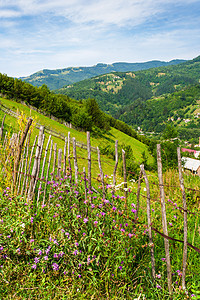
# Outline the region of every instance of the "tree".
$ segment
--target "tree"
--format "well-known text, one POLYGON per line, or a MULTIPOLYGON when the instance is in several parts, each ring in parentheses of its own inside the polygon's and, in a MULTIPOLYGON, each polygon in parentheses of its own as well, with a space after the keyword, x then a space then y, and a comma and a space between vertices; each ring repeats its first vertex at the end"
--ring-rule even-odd
POLYGON ((163 132, 163 136, 162 134, 163 139, 167 140, 168 139, 172 139, 177 137, 178 136, 178 132, 175 127, 171 124, 167 124, 164 131, 163 132))

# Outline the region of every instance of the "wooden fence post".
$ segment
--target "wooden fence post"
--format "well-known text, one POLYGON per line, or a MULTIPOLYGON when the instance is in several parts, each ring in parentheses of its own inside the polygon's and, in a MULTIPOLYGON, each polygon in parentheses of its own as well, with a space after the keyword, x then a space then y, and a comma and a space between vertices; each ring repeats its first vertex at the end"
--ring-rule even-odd
POLYGON ((19 174, 19 176, 17 180, 18 184, 17 195, 19 195, 19 193, 21 182, 22 175, 24 166, 24 161, 26 150, 27 142, 27 138, 25 144, 25 145, 22 157, 20 163, 21 167, 20 165, 19 172, 18 176, 19 174))
POLYGON ((154 247, 152 235, 151 224, 151 218, 150 201, 150 191, 149 182, 146 173, 144 169, 144 165, 140 165, 140 168, 144 178, 146 186, 147 194, 147 215, 148 227, 149 243, 151 256, 152 274, 153 279, 155 280, 155 275, 156 277, 155 270, 155 264, 154 251, 154 247))
POLYGON ((51 180, 55 179, 54 178, 56 166, 57 151, 57 143, 55 143, 54 146, 54 152, 53 163, 53 167, 51 175, 51 180))
POLYGON ((43 205, 44 205, 46 193, 47 187, 48 178, 49 174, 50 166, 52 154, 53 144, 53 140, 51 140, 51 143, 49 156, 47 169, 46 178, 44 190, 43 199, 43 205))
POLYGON ((142 174, 142 170, 140 170, 138 182, 137 195, 137 202, 136 206, 135 221, 136 221, 138 217, 139 210, 139 206, 140 202, 139 204, 140 194, 141 186, 142 174))
POLYGON ((42 181, 44 173, 45 166, 47 154, 49 145, 51 139, 51 135, 50 135, 46 146, 45 153, 43 161, 42 169, 40 179, 41 179, 40 184, 38 190, 37 203, 37 207, 38 205, 40 195, 41 191, 40 193, 42 185, 42 181))
POLYGON ((75 183, 78 183, 78 167, 77 162, 76 147, 76 139, 73 137, 72 141, 73 139, 73 156, 74 162, 75 176, 75 183))
POLYGON ((23 148, 24 142, 25 140, 29 129, 32 123, 33 119, 29 118, 27 122, 26 126, 23 133, 19 144, 17 153, 16 158, 14 164, 14 186, 15 186, 17 177, 18 167, 19 169, 19 164, 21 156, 22 146, 23 148))
POLYGON ((118 140, 116 140, 115 143, 115 165, 113 173, 113 189, 112 193, 114 196, 115 191, 116 181, 116 174, 118 163, 118 140))
MULTIPOLYGON (((25 196, 27 195, 28 189, 29 184, 28 183, 30 175, 31 165, 32 161, 33 151, 34 151, 37 139, 37 135, 36 135, 31 151, 31 153, 29 161, 28 171, 27 173, 25 186, 26 186, 25 192, 25 196)), ((30 181, 31 183, 31 179, 30 177, 30 181)))
POLYGON ((177 149, 178 163, 179 175, 179 179, 182 192, 183 203, 184 215, 184 238, 183 257, 183 261, 182 280, 182 287, 184 291, 186 288, 185 279, 186 273, 187 255, 187 207, 185 190, 184 186, 184 182, 182 173, 182 169, 181 154, 179 146, 177 149))
MULTIPOLYGON (((160 144, 157 144, 157 162, 158 174, 160 190, 161 205, 162 215, 162 219, 163 233, 168 236, 167 223, 166 215, 165 200, 164 187, 163 182, 162 169, 161 152, 161 148, 160 144)), ((171 266, 170 259, 169 246, 169 242, 165 237, 164 239, 165 248, 166 258, 167 269, 168 285, 168 289, 170 294, 172 294, 172 281, 171 266)))
MULTIPOLYGON (((87 200, 87 188, 86 175, 85 167, 83 167, 83 173, 84 179, 85 193, 85 200, 87 200)), ((87 208, 86 211, 87 213, 87 208)))
POLYGON ((68 132, 68 156, 69 170, 70 176, 71 176, 70 181, 71 183, 72 177, 72 171, 71 167, 70 152, 70 132, 68 132))
POLYGON ((65 138, 64 152, 64 156, 63 171, 63 177, 67 176, 66 175, 66 165, 67 151, 67 140, 68 140, 66 136, 65 138))
MULTIPOLYGON (((42 154, 44 142, 45 136, 43 133, 42 142, 40 149, 38 160, 38 164, 36 176, 32 192, 32 198, 35 192, 36 186, 39 179, 40 167, 42 154)), ((37 205, 38 207, 38 202, 37 205)))
POLYGON ((9 133, 6 132, 3 143, 3 148, 5 149, 7 142, 7 134, 9 133))
POLYGON ((0 130, 0 141, 2 139, 3 135, 4 123, 6 115, 6 113, 3 118, 2 123, 0 130))
POLYGON ((33 195, 32 196, 32 191, 35 183, 36 177, 38 170, 38 162, 41 148, 42 144, 43 138, 44 127, 42 126, 41 125, 39 132, 38 141, 35 156, 35 158, 32 171, 30 184, 28 194, 28 201, 32 199, 33 195))
POLYGON ((97 148, 98 158, 98 162, 100 171, 101 179, 103 191, 103 199, 107 198, 106 197, 105 187, 104 180, 104 175, 101 164, 100 151, 98 147, 97 148))
POLYGON ((126 167, 126 163, 125 152, 122 148, 122 153, 123 167, 124 183, 124 187, 125 203, 125 211, 127 211, 127 178, 126 167))
POLYGON ((21 191, 21 195, 23 195, 25 184, 27 176, 28 159, 29 152, 30 140, 30 133, 29 131, 28 142, 26 153, 25 168, 24 173, 24 177, 21 191))
POLYGON ((87 131, 87 143, 88 159, 88 188, 90 192, 91 190, 91 150, 90 137, 90 133, 91 132, 87 131))
POLYGON ((58 149, 58 164, 57 175, 59 179, 61 177, 62 163, 62 149, 58 149))

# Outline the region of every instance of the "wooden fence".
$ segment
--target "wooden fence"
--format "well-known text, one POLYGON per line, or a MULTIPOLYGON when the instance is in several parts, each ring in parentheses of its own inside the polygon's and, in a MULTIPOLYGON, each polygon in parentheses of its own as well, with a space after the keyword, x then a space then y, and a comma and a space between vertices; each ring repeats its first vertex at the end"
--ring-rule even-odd
MULTIPOLYGON (((2 141, 2 147, 9 147, 9 155, 15 155, 14 165, 13 184, 15 193, 25 198, 27 202, 32 201, 35 196, 37 205, 44 203, 48 197, 48 182, 62 176, 69 176, 73 182, 78 183, 80 174, 83 174, 85 185, 85 198, 87 198, 88 191, 94 189, 92 182, 91 166, 92 162, 91 155, 90 133, 87 131, 87 146, 86 144, 87 154, 82 158, 87 160, 88 164, 80 171, 78 166, 76 148, 79 145, 75 139, 70 137, 70 132, 63 138, 65 142, 63 149, 57 149, 56 143, 53 144, 52 137, 53 136, 49 135, 45 150, 44 143, 45 136, 44 131, 44 127, 40 126, 38 135, 35 139, 33 145, 30 145, 30 138, 29 129, 33 119, 28 119, 26 127, 22 135, 14 134, 9 140, 6 133, 2 141), (73 177, 72 176, 72 164, 74 166, 73 177)), ((169 240, 177 241, 183 244, 182 284, 182 288, 186 291, 186 285, 185 281, 187 257, 187 252, 188 246, 200 254, 200 249, 188 243, 187 236, 187 216, 189 212, 187 208, 184 183, 183 179, 180 148, 177 149, 180 187, 182 193, 183 205, 180 209, 183 213, 184 220, 183 224, 184 232, 184 241, 172 238, 168 234, 166 215, 166 205, 163 178, 162 170, 161 149, 160 145, 157 145, 157 160, 160 195, 159 201, 161 205, 162 219, 162 225, 163 233, 152 226, 151 213, 151 206, 150 185, 143 165, 140 166, 140 171, 136 196, 137 200, 136 212, 134 222, 139 224, 138 213, 140 208, 141 184, 142 177, 144 178, 147 194, 142 196, 146 198, 147 202, 146 210, 147 212, 147 223, 151 258, 152 276, 154 281, 156 276, 155 269, 154 246, 152 231, 159 233, 164 239, 165 253, 167 269, 168 287, 169 293, 172 294, 172 277, 170 257, 170 247, 169 240)), ((104 174, 102 168, 100 151, 97 146, 98 162, 100 177, 98 180, 103 186, 100 192, 104 200, 106 197, 106 190, 104 180, 104 174)), ((122 154, 124 181, 125 212, 127 209, 127 177, 125 153, 122 149, 122 154)), ((116 140, 115 147, 115 164, 113 174, 112 194, 115 194, 117 168, 118 164, 118 143, 116 140)), ((3 137, 4 117, 1 128, 1 137, 3 137)))

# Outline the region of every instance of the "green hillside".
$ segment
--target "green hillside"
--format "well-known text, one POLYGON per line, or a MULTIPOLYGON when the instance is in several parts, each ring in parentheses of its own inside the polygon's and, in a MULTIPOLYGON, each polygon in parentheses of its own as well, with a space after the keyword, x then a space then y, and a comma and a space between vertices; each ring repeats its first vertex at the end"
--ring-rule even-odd
MULTIPOLYGON (((144 151, 147 156, 149 165, 153 162, 153 159, 149 153, 147 145, 144 144, 134 138, 127 135, 121 132, 114 128, 111 128, 110 132, 105 133, 100 137, 91 136, 91 147, 99 147, 102 153, 102 166, 104 170, 105 174, 112 174, 114 167, 114 149, 115 141, 118 140, 119 146, 131 147, 132 149, 135 161, 138 164, 142 162, 142 154, 144 151), (105 148, 110 149, 109 153, 104 151, 105 148)), ((5 107, 12 110, 12 111, 20 113, 23 112, 27 117, 31 116, 38 123, 45 126, 45 132, 48 137, 50 130, 53 131, 52 137, 58 148, 64 148, 64 140, 58 137, 59 134, 62 137, 67 136, 70 131, 71 138, 75 136, 76 141, 87 145, 87 136, 86 132, 76 130, 72 128, 69 128, 62 124, 57 121, 53 120, 46 116, 36 111, 31 109, 27 106, 18 102, 3 98, 0 98, 1 103, 0 110, 0 122, 1 124, 4 114, 5 107)), ((8 114, 7 113, 5 121, 5 127, 4 131, 17 132, 19 129, 16 118, 8 114)), ((87 157, 87 151, 81 148, 77 148, 77 154, 80 158, 78 162, 81 169, 85 164, 82 158, 87 157)), ((93 170, 96 175, 99 174, 99 171, 96 152, 92 152, 92 158, 96 161, 93 165, 93 170)), ((38 129, 35 127, 32 137, 32 142, 38 133, 38 129)), ((47 143, 47 137, 46 140, 47 143)))
MULTIPOLYGON (((118 119, 123 121, 130 125, 134 126, 135 128, 140 127, 145 131, 149 131, 162 132, 165 127, 165 123, 174 118, 181 122, 174 122, 174 125, 185 126, 183 119, 187 119, 187 112, 191 111, 195 112, 198 107, 197 100, 199 100, 199 89, 198 89, 200 78, 200 56, 192 60, 185 62, 175 66, 159 67, 143 71, 120 73, 122 72, 112 73, 85 80, 63 88, 56 91, 56 93, 61 93, 69 96, 75 99, 87 99, 88 97, 95 98, 102 110, 118 119)), ((193 119, 196 118, 194 114, 193 119)))
POLYGON ((173 60, 168 62, 160 61, 154 60, 156 61, 150 61, 142 63, 129 63, 121 62, 110 64, 106 64, 100 63, 96 65, 89 67, 72 67, 60 69, 52 70, 45 69, 37 72, 31 75, 26 77, 22 77, 21 79, 34 85, 39 87, 45 84, 52 90, 61 88, 65 85, 73 84, 73 83, 99 75, 104 74, 111 72, 119 72, 134 71, 143 70, 160 66, 175 65, 185 61, 181 60, 176 59, 178 60, 173 60))

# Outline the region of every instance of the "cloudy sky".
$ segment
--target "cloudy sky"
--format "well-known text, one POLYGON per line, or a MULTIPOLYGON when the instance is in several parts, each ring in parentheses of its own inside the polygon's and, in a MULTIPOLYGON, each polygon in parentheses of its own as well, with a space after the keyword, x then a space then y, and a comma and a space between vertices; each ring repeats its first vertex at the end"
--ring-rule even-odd
POLYGON ((200 0, 195 0, 0 0, 0 72, 15 77, 26 76, 43 69, 55 69, 76 66, 90 66, 100 62, 106 63, 121 62, 142 62, 154 59, 168 61, 174 59, 192 59, 200 54, 200 0))

